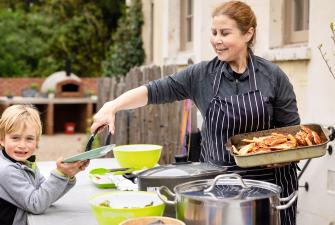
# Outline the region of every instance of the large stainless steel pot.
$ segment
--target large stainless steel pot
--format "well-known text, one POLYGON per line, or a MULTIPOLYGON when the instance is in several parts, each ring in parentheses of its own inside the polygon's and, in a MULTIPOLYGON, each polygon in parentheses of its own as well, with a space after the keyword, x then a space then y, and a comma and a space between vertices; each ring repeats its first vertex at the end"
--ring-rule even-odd
POLYGON ((177 213, 177 218, 184 221, 187 225, 279 225, 280 221, 279 210, 285 209, 291 206, 297 198, 297 192, 285 198, 280 198, 281 188, 277 185, 261 181, 242 179, 240 175, 236 174, 225 174, 218 176, 214 179, 201 180, 184 183, 176 186, 173 193, 166 187, 162 186, 157 191, 160 198, 168 205, 175 205, 177 213), (166 200, 163 196, 162 191, 168 192, 170 196, 174 197, 173 201, 166 200), (282 206, 281 202, 288 202, 282 206))
MULTIPOLYGON (((226 167, 221 167, 206 163, 193 162, 183 162, 181 163, 177 163, 159 166, 144 171, 136 175, 136 181, 138 185, 139 190, 144 191, 156 191, 159 187, 164 186, 168 187, 172 190, 176 185, 187 182, 197 180, 210 179, 214 178, 218 175, 226 173, 226 167)), ((175 211, 173 206, 167 206, 164 215, 166 216, 175 217, 175 211)))

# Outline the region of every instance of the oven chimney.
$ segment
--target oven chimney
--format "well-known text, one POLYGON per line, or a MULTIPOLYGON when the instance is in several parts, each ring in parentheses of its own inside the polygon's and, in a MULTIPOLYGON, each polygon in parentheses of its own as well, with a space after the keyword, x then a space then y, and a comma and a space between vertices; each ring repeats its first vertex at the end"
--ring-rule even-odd
POLYGON ((67 58, 65 62, 65 68, 66 76, 70 76, 71 75, 71 71, 72 63, 70 58, 67 58))

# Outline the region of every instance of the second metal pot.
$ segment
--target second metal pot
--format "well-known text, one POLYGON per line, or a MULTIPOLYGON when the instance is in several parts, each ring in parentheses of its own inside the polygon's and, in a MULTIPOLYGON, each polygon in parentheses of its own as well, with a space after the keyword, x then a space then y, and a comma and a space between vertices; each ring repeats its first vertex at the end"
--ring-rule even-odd
POLYGON ((261 181, 243 179, 237 174, 226 174, 217 176, 214 180, 199 180, 181 184, 176 186, 173 193, 166 187, 160 187, 157 192, 161 199, 168 205, 172 205, 176 207, 177 214, 177 218, 189 225, 280 225, 279 210, 285 209, 291 206, 297 198, 297 192, 285 198, 280 198, 281 188, 277 185, 261 181), (174 197, 174 201, 168 201, 162 195, 163 191, 168 192, 170 196, 174 197), (281 202, 287 202, 287 204, 281 205, 281 202))

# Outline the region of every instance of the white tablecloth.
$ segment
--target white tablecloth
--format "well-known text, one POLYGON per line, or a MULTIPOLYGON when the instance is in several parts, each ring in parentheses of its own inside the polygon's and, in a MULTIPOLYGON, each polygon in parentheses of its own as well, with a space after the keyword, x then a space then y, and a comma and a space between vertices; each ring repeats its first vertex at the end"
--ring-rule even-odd
MULTIPOLYGON (((77 182, 74 188, 73 188, 64 196, 59 200, 52 205, 44 214, 36 215, 28 214, 28 225, 77 225, 81 224, 90 225, 98 225, 98 224, 91 210, 90 206, 88 202, 91 196, 99 193, 113 191, 113 189, 100 189, 95 186, 90 180, 88 174, 91 169, 100 167, 109 168, 120 167, 114 158, 105 158, 101 159, 97 159, 91 160, 89 167, 84 171, 77 174, 77 182)), ((38 165, 43 175, 47 178, 56 165, 54 161, 49 161, 47 162, 39 162, 38 165)))

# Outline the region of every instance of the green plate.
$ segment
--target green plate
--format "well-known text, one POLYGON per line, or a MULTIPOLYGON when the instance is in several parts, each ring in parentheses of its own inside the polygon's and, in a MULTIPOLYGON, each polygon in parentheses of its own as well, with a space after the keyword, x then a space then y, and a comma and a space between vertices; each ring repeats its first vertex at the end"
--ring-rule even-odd
POLYGON ((107 178, 107 173, 109 173, 109 171, 107 169, 103 168, 95 168, 97 169, 92 169, 89 173, 89 177, 94 184, 99 188, 116 188, 116 185, 113 183, 108 179, 107 178))
POLYGON ((113 169, 99 168, 94 168, 96 169, 92 169, 89 173, 89 177, 92 182, 99 188, 116 188, 116 184, 112 183, 110 179, 108 179, 108 174, 119 175, 126 173, 130 173, 133 172, 133 169, 127 168, 117 168, 113 169), (116 171, 120 169, 122 171, 116 171))
POLYGON ((79 161, 83 161, 85 160, 99 158, 104 156, 109 152, 112 150, 115 145, 116 144, 112 144, 110 145, 104 146, 99 148, 93 149, 89 151, 84 152, 73 156, 63 160, 63 162, 68 163, 79 161))

